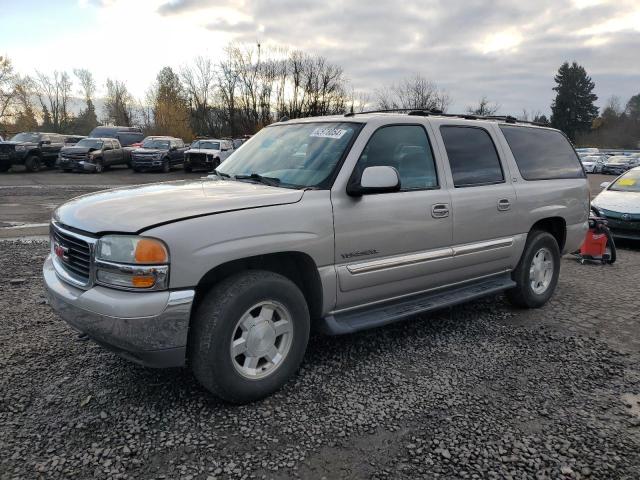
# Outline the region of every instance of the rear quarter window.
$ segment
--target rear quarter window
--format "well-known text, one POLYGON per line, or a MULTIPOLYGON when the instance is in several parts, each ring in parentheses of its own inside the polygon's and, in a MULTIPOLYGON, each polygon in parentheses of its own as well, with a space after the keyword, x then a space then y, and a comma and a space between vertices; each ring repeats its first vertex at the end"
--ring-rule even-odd
POLYGON ((577 178, 584 178, 584 171, 576 153, 565 136, 560 131, 529 127, 500 125, 500 128, 512 152, 521 175, 526 180, 539 180, 577 178))

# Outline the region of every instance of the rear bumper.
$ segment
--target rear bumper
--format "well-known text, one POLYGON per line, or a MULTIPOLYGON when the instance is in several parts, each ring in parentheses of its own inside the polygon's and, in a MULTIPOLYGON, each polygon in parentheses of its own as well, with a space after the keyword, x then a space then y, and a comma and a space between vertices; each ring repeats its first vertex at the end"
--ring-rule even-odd
POLYGON ((44 280, 51 306, 68 324, 78 331, 85 334, 97 343, 136 363, 155 368, 178 367, 185 365, 188 327, 192 304, 195 294, 194 290, 187 290, 156 292, 127 292, 96 286, 88 290, 79 289, 64 282, 58 277, 54 269, 50 255, 43 266, 44 280))

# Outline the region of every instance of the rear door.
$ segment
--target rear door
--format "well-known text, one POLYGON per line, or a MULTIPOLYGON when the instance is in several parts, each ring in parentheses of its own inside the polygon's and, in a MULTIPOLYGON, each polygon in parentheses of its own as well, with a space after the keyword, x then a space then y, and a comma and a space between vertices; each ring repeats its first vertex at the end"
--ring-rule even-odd
POLYGON ((458 269, 461 280, 479 277, 505 271, 511 267, 517 228, 515 220, 517 198, 506 161, 501 157, 499 140, 492 125, 485 122, 476 124, 457 124, 453 122, 447 122, 439 125, 438 132, 443 154, 447 161, 448 170, 447 174, 453 186, 451 190, 451 203, 453 214, 453 240, 454 268, 458 269))

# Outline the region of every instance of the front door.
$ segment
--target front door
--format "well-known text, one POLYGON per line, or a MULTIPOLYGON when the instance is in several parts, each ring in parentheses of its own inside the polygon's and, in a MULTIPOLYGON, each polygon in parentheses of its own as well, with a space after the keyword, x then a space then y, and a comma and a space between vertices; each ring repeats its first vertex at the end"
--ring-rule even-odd
POLYGON ((422 124, 394 124, 381 127, 372 134, 355 167, 356 172, 362 172, 366 167, 386 165, 398 169, 402 189, 397 192, 364 195, 360 197, 351 197, 344 191, 332 191, 335 235, 335 260, 338 278, 337 308, 341 309, 370 302, 376 302, 407 294, 414 293, 438 286, 444 279, 438 274, 446 270, 451 257, 452 226, 449 195, 441 168, 435 160, 427 131, 422 124))

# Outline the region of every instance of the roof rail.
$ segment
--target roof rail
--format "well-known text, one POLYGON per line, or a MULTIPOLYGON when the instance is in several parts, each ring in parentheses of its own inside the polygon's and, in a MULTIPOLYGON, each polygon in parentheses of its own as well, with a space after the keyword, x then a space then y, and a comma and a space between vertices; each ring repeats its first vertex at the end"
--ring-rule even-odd
POLYGON ((548 126, 548 124, 530 121, 520 120, 515 117, 508 115, 501 116, 497 115, 456 114, 449 113, 445 113, 438 109, 396 108, 398 109, 382 109, 359 112, 349 112, 344 114, 345 117, 351 117, 357 115, 377 113, 400 113, 405 112, 409 115, 414 116, 439 116, 453 118, 461 118, 471 120, 496 120, 514 124, 518 123, 527 124, 538 126, 548 126))

